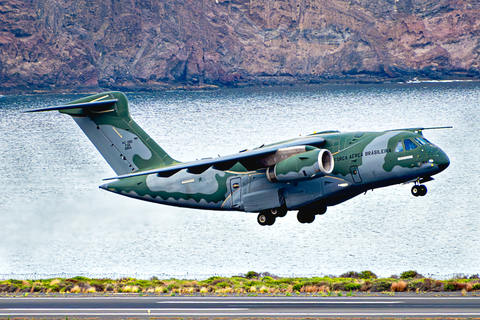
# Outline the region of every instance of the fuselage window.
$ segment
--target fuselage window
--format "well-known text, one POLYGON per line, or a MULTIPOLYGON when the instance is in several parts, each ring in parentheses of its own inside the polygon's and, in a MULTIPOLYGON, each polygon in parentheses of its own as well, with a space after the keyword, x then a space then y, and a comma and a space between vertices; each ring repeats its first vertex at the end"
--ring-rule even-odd
POLYGON ((417 144, 416 146, 415 143, 409 139, 405 139, 404 142, 406 152, 407 151, 412 150, 416 148, 417 148, 417 144))
POLYGON ((399 141, 395 149, 395 151, 396 153, 401 152, 404 150, 403 147, 402 141, 399 141))

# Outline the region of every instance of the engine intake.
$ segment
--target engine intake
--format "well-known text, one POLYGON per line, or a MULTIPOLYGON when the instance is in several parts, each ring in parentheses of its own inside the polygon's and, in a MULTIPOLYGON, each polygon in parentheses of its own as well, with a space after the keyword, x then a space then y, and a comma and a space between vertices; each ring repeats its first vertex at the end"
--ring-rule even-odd
POLYGON ((284 160, 273 166, 268 167, 266 173, 267 177, 270 182, 286 182, 298 180, 308 179, 319 174, 323 175, 330 174, 334 168, 334 161, 332 153, 326 149, 315 149, 317 150, 310 151, 292 156, 284 160))

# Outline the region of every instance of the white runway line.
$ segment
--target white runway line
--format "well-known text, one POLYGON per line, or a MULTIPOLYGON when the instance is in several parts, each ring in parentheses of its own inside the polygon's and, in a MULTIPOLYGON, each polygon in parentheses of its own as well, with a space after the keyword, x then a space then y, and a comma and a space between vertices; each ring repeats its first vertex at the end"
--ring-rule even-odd
POLYGON ((329 317, 346 316, 368 317, 377 316, 417 316, 434 317, 439 316, 443 317, 466 316, 480 316, 480 313, 468 313, 464 312, 454 313, 451 312, 447 313, 430 313, 426 312, 422 313, 415 312, 411 313, 407 312, 395 313, 396 312, 359 313, 355 312, 347 313, 337 313, 333 312, 317 313, 319 312, 311 313, 219 313, 185 313, 155 312, 147 313, 146 311, 142 313, 52 313, 5 313, 1 312, 0 316, 120 316, 118 315, 127 316, 188 316, 220 316, 224 317, 228 316, 243 317, 255 316, 282 317, 293 317, 316 316, 331 316, 329 317))
POLYGON ((149 309, 141 308, 143 309, 135 308, 0 308, 0 312, 11 311, 27 311, 25 312, 50 311, 54 312, 63 311, 85 311, 83 312, 90 311, 94 312, 97 311, 139 311, 137 312, 143 311, 148 312, 148 310, 153 311, 159 312, 164 311, 211 311, 237 311, 250 310, 247 308, 161 308, 149 309))
POLYGON ((208 301, 162 301, 156 303, 187 304, 206 304, 210 303, 223 304, 235 303, 236 304, 280 304, 284 303, 293 304, 323 304, 321 303, 330 304, 382 304, 401 303, 405 303, 402 301, 324 301, 320 300, 312 301, 274 301, 268 300, 270 301, 214 301, 216 302, 208 301))

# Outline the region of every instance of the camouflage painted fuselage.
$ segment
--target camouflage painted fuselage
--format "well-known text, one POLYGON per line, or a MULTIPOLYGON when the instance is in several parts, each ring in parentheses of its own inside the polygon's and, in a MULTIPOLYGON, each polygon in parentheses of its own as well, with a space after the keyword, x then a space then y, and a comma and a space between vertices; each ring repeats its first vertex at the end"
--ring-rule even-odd
MULTIPOLYGON (((124 195, 144 200, 170 205, 204 209, 235 210, 255 212, 280 206, 282 197, 289 210, 297 210, 305 207, 330 206, 343 202, 367 190, 412 181, 427 179, 446 168, 449 160, 443 151, 429 143, 418 145, 412 150, 395 151, 398 144, 406 139, 412 141, 416 138, 423 138, 422 134, 409 131, 389 131, 385 132, 363 132, 343 133, 333 132, 315 134, 326 140, 323 148, 330 150, 334 158, 334 168, 332 174, 326 175, 310 176, 290 182, 270 182, 267 178, 266 169, 248 171, 240 164, 226 171, 217 170, 210 168, 200 174, 188 173, 186 169, 178 172, 170 177, 159 177, 155 174, 127 178, 103 185, 104 189, 124 195)), ((303 138, 298 138, 299 144, 303 138)))

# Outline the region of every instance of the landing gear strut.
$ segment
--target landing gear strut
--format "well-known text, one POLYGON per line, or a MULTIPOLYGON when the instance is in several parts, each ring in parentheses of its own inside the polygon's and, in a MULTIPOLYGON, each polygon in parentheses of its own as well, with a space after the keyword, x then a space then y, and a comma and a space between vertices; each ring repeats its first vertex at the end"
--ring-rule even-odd
POLYGON ((425 196, 427 193, 427 189, 425 185, 414 185, 411 190, 412 195, 416 197, 421 196, 425 196))

